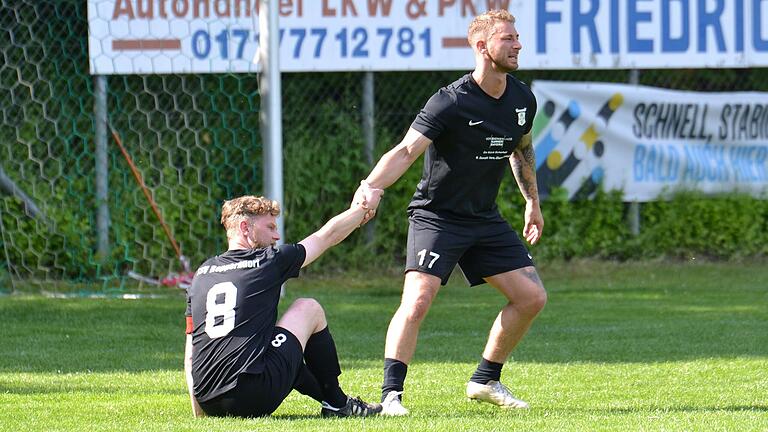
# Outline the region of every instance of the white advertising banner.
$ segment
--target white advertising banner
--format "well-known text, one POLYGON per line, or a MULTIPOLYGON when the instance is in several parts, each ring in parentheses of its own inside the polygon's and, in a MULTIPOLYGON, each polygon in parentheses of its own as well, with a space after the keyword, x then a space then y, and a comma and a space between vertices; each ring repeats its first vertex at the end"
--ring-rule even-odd
POLYGON ((540 106, 533 127, 538 182, 541 196, 547 197, 555 186, 563 188, 571 199, 587 198, 602 184, 605 190, 622 190, 627 201, 654 201, 678 190, 695 190, 707 193, 725 193, 737 191, 764 198, 768 192, 768 93, 746 92, 712 93, 677 91, 622 84, 535 81, 532 87, 540 106))
MULTIPOLYGON (((731 67, 768 66, 768 0, 278 0, 281 70, 286 72, 313 71, 465 70, 473 68, 473 56, 466 40, 467 27, 474 16, 489 9, 506 8, 514 14, 523 47, 520 63, 523 69, 731 67)), ((253 62, 258 46, 258 0, 88 0, 90 72, 97 74, 257 72, 259 66, 253 62)))

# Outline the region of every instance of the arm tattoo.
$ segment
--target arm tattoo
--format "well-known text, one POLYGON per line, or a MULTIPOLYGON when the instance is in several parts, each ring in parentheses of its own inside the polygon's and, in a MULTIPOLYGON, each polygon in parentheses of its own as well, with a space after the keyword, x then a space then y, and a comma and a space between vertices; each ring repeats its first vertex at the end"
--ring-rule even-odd
POLYGON ((513 153, 510 162, 512 170, 521 192, 527 201, 533 199, 538 200, 538 193, 536 177, 535 162, 535 153, 532 144, 530 134, 523 136, 518 146, 513 153))

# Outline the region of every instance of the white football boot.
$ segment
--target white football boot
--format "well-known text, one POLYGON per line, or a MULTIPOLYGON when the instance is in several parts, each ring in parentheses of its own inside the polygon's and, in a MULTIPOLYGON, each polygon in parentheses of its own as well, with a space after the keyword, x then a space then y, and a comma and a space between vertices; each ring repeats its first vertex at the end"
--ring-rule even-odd
POLYGON ((491 380, 485 385, 469 381, 467 385, 466 390, 467 397, 471 400, 480 401, 490 403, 506 409, 521 409, 530 408, 527 403, 514 397, 508 388, 499 382, 491 380))
POLYGON ((409 410, 405 408, 402 404, 401 400, 401 396, 403 392, 391 391, 386 394, 383 402, 381 403, 382 409, 379 415, 392 416, 405 416, 409 414, 409 410))

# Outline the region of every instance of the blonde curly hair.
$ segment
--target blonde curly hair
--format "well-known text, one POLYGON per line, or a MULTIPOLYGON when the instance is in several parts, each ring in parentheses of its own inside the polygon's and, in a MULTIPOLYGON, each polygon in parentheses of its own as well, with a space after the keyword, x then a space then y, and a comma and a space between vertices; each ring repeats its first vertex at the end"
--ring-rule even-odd
POLYGON ((497 22, 506 22, 515 23, 515 18, 508 10, 491 10, 474 18, 469 27, 468 32, 468 41, 472 47, 476 41, 482 38, 486 40, 492 37, 495 31, 494 27, 497 22))
POLYGON ((240 222, 254 216, 266 215, 279 216, 281 211, 279 202, 260 196, 247 195, 225 201, 222 206, 221 222, 227 232, 227 236, 231 237, 235 235, 240 222))

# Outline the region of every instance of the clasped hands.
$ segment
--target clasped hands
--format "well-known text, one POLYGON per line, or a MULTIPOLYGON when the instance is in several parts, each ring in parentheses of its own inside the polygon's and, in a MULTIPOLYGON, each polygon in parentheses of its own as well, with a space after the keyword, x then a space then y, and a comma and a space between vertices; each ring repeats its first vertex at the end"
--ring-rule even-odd
POLYGON ((367 210, 361 224, 361 226, 365 224, 374 217, 378 206, 384 191, 383 189, 373 187, 363 179, 355 193, 350 207, 353 208, 359 206, 367 210))

